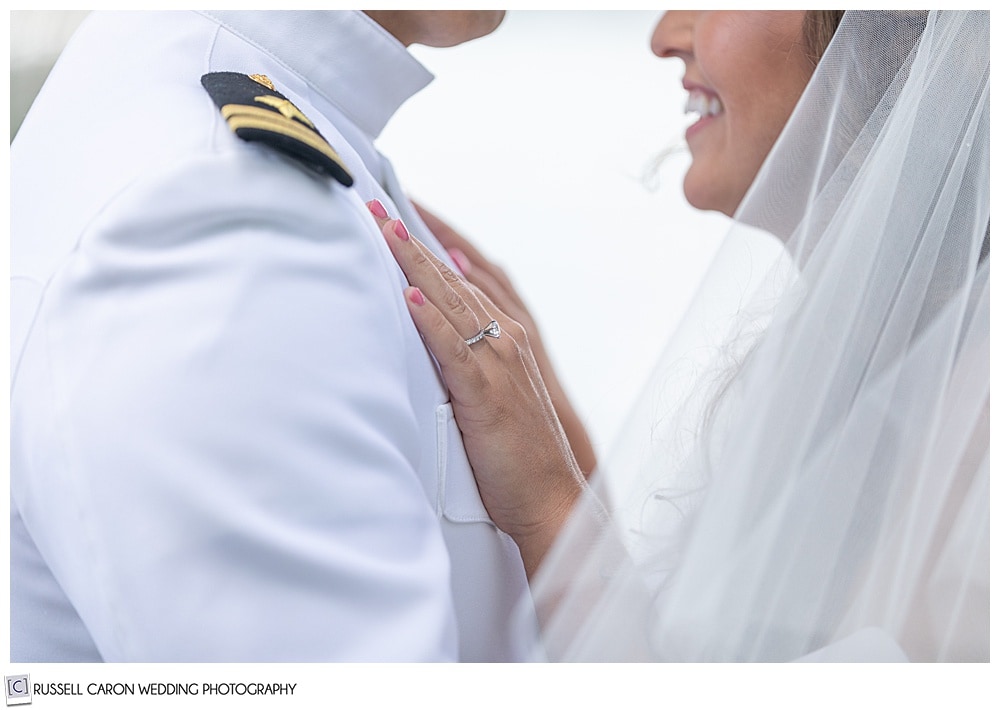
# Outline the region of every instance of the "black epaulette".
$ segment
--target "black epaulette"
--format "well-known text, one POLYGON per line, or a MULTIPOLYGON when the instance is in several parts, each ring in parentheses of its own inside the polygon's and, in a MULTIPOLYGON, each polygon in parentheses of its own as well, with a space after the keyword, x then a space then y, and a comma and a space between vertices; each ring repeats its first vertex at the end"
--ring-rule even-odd
POLYGON ((232 131, 242 140, 262 142, 300 161, 322 174, 332 177, 346 187, 353 186, 353 178, 338 155, 306 116, 277 90, 268 77, 259 74, 247 75, 234 72, 214 72, 202 76, 201 83, 217 106, 232 131))

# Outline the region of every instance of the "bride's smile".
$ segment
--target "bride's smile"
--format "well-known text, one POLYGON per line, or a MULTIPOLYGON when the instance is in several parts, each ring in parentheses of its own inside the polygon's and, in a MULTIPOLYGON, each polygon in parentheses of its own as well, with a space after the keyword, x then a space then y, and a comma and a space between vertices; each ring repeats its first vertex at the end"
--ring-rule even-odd
POLYGON ((685 134, 693 161, 684 182, 685 197, 697 208, 722 212, 732 216, 789 116, 814 68, 803 42, 804 11, 747 12, 743 11, 673 11, 666 13, 655 29, 650 44, 656 56, 682 59, 685 64, 683 88, 690 93, 684 110, 697 116, 685 134), (770 87, 765 93, 759 89, 762 85, 770 87))
POLYGON ((696 120, 687 130, 685 137, 689 142, 694 134, 710 120, 723 113, 723 106, 718 96, 713 92, 685 81, 683 85, 689 93, 685 108, 685 113, 695 113, 696 120))

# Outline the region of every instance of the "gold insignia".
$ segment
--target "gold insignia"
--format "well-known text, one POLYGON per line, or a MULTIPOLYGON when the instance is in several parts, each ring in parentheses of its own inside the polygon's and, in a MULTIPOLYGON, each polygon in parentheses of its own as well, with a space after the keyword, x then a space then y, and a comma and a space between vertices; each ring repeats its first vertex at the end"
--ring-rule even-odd
POLYGON ((248 76, 250 78, 259 84, 275 92, 275 87, 273 83, 270 78, 265 75, 261 74, 253 74, 248 76))
POLYGON ((312 128, 315 128, 312 122, 295 106, 289 100, 275 96, 265 96, 254 97, 254 100, 277 109, 282 115, 289 119, 295 119, 312 128))

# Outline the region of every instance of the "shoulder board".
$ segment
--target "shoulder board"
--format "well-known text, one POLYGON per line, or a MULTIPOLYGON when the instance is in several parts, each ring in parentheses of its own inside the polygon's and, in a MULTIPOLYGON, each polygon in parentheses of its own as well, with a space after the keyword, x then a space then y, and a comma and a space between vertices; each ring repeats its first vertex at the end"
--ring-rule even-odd
POLYGON ((346 187, 353 185, 353 178, 338 155, 306 116, 280 93, 275 90, 272 82, 264 75, 247 75, 235 72, 215 72, 201 76, 201 82, 233 132, 242 140, 264 143, 300 161, 322 174, 333 178, 346 187))

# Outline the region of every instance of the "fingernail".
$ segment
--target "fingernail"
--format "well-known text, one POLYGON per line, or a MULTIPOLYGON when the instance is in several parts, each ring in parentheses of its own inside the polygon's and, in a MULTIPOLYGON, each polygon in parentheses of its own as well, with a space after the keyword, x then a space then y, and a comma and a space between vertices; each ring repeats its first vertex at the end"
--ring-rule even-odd
POLYGON ((411 302, 418 306, 422 306, 425 302, 425 298, 419 288, 411 287, 408 291, 408 297, 411 302))
POLYGON ((398 238, 404 241, 409 240, 410 236, 405 226, 401 220, 397 220, 393 228, 394 231, 398 238))
POLYGON ((460 249, 452 248, 447 251, 463 275, 467 275, 471 267, 471 263, 464 253, 460 249))
POLYGON ((375 199, 367 203, 367 205, 371 213, 376 217, 380 219, 385 219, 389 216, 385 208, 379 200, 375 199))

